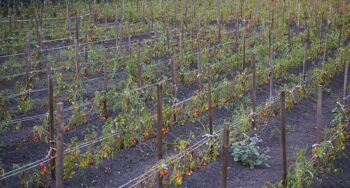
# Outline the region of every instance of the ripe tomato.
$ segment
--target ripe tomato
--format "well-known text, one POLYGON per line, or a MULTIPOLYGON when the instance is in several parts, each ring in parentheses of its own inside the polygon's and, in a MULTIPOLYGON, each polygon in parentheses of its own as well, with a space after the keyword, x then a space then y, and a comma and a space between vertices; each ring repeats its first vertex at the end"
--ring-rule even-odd
POLYGON ((47 174, 47 169, 45 168, 40 172, 43 174, 47 174))

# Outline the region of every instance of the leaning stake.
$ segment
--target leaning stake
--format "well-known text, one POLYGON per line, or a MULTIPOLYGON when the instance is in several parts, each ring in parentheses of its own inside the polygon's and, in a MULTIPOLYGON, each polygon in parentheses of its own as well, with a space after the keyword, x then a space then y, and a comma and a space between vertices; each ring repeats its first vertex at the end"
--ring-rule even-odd
MULTIPOLYGON (((163 145, 162 140, 162 128, 163 124, 162 111, 162 99, 163 101, 162 92, 162 83, 158 83, 157 86, 157 119, 158 123, 157 138, 158 156, 158 160, 160 160, 163 158, 163 154, 162 145, 163 145)), ((163 187, 162 182, 163 179, 160 175, 159 177, 159 187, 163 187)))
POLYGON ((317 101, 316 118, 316 139, 317 143, 320 143, 321 139, 321 131, 322 117, 321 119, 322 113, 322 85, 319 85, 318 88, 318 96, 317 101))
POLYGON ((222 173, 221 186, 222 188, 226 188, 227 186, 227 173, 228 161, 229 143, 229 125, 227 124, 225 124, 223 135, 223 145, 222 147, 223 151, 222 162, 222 173))
POLYGON ((284 187, 286 186, 287 170, 286 144, 285 124, 285 93, 283 90, 280 95, 280 134, 280 152, 282 168, 281 171, 281 180, 284 187))
POLYGON ((208 67, 208 74, 209 78, 208 83, 208 106, 209 110, 208 114, 209 128, 209 132, 211 136, 213 134, 212 119, 212 103, 211 94, 212 90, 211 92, 212 80, 212 72, 210 64, 208 67))
MULTIPOLYGON (((50 73, 48 76, 48 102, 49 120, 49 139, 50 148, 54 148, 55 147, 54 142, 54 110, 53 93, 53 89, 52 76, 50 73)), ((55 172, 54 168, 55 164, 55 160, 50 160, 51 176, 52 179, 56 178, 55 177, 55 172)), ((55 154, 54 150, 52 150, 50 154, 50 157, 53 157, 55 154)))
POLYGON ((56 148, 56 188, 63 188, 63 153, 63 124, 64 126, 63 117, 63 103, 61 102, 57 104, 58 111, 57 112, 57 120, 58 124, 57 127, 56 148))
POLYGON ((256 126, 256 67, 255 58, 255 54, 253 54, 252 61, 252 73, 253 77, 252 82, 252 109, 253 113, 252 120, 252 128, 254 129, 256 126))
POLYGON ((347 88, 348 74, 348 70, 349 62, 347 59, 346 61, 344 75, 344 84, 343 95, 343 99, 344 105, 346 105, 347 97, 347 88))

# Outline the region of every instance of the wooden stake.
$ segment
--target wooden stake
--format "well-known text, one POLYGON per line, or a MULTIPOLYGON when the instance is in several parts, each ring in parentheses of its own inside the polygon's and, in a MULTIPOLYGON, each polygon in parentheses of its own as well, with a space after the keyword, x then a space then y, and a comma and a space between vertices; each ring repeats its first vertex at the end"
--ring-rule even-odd
POLYGON ((119 35, 118 28, 118 6, 116 2, 115 9, 115 26, 116 32, 115 37, 116 39, 115 42, 117 52, 119 50, 118 45, 118 33, 119 35))
POLYGON ((129 27, 128 34, 128 49, 129 57, 130 59, 132 54, 131 49, 132 49, 131 42, 131 38, 130 29, 129 27))
POLYGON ((87 65, 88 63, 88 34, 89 34, 88 30, 88 26, 86 23, 85 32, 86 32, 85 37, 84 53, 84 61, 87 65))
POLYGON ((138 88, 142 87, 142 64, 141 60, 140 47, 140 42, 138 39, 137 44, 137 82, 138 88))
POLYGON ((322 118, 322 85, 319 85, 318 88, 318 96, 317 101, 316 118, 316 140, 318 144, 319 142, 320 144, 322 135, 321 130, 322 118))
POLYGON ((79 65, 79 43, 77 39, 74 40, 75 48, 75 66, 76 78, 78 81, 79 77, 80 68, 79 65))
POLYGON ((270 89, 269 93, 270 99, 271 100, 273 96, 273 68, 274 70, 273 65, 273 54, 271 40, 271 29, 269 32, 269 69, 270 85, 270 89))
POLYGON ((223 152, 222 157, 222 163, 221 182, 221 186, 222 188, 226 188, 227 186, 227 171, 228 163, 229 145, 229 125, 227 124, 226 123, 224 128, 223 135, 223 144, 222 148, 223 152))
POLYGON ((342 37, 343 23, 340 28, 338 39, 338 49, 342 46, 341 39, 342 41, 342 37))
POLYGON ((122 0, 122 22, 124 22, 125 14, 125 0, 122 0))
POLYGON ((246 41, 245 33, 244 31, 243 38, 243 53, 242 64, 241 68, 242 68, 241 72, 243 72, 245 68, 245 59, 246 53, 245 55, 246 48, 245 50, 246 46, 246 43, 245 45, 246 41))
POLYGON ((63 188, 63 181, 64 167, 63 156, 64 158, 63 143, 63 128, 64 124, 63 115, 63 103, 61 102, 57 104, 58 112, 57 110, 58 123, 56 133, 57 131, 56 144, 56 169, 55 167, 56 173, 56 188, 63 188))
POLYGON ((209 128, 209 132, 212 136, 213 132, 213 127, 212 123, 213 119, 212 114, 212 98, 211 94, 212 90, 211 92, 212 82, 212 69, 210 64, 208 67, 208 78, 209 76, 208 85, 208 109, 209 107, 208 116, 209 128))
POLYGON ((303 64, 302 75, 302 79, 305 84, 306 81, 306 64, 307 58, 308 54, 307 56, 308 50, 307 43, 305 40, 304 45, 304 57, 303 64))
POLYGON ((67 29, 68 39, 71 40, 72 38, 71 23, 71 18, 70 9, 68 5, 66 7, 66 12, 67 22, 66 20, 67 24, 67 29))
POLYGON ((217 19, 218 34, 218 41, 220 45, 221 42, 221 23, 220 16, 218 16, 217 19))
POLYGON ((285 93, 283 90, 280 95, 280 132, 281 136, 280 137, 280 152, 282 168, 281 171, 281 178, 282 184, 285 188, 286 184, 287 172, 287 166, 286 147, 286 142, 285 123, 285 93))
POLYGON ((288 20, 288 25, 287 23, 288 31, 288 47, 290 52, 292 46, 291 45, 291 33, 292 35, 291 30, 291 22, 292 21, 288 20))
POLYGON ((345 106, 347 103, 347 88, 348 76, 349 60, 346 60, 344 75, 344 81, 343 96, 343 102, 345 106))
MULTIPOLYGON (((48 103, 49 121, 49 130, 48 128, 49 135, 50 141, 49 139, 50 148, 54 148, 55 147, 54 140, 54 97, 53 90, 52 75, 50 74, 48 74, 48 103)), ((55 160, 50 160, 51 177, 53 181, 55 177, 55 167, 54 169, 55 164, 55 160)), ((51 153, 50 152, 50 157, 52 157, 55 155, 55 151, 53 149, 51 153)))
POLYGON ((252 81, 252 107, 253 115, 252 120, 253 118, 252 124, 253 130, 256 126, 256 69, 255 54, 253 54, 252 61, 252 78, 253 76, 252 81))
MULTIPOLYGON (((172 59, 170 59, 171 66, 172 72, 172 97, 173 103, 172 101, 173 105, 177 104, 176 103, 176 98, 177 94, 176 96, 177 91, 176 80, 176 64, 174 60, 172 59)), ((174 105, 174 107, 173 112, 174 110, 173 117, 173 125, 175 125, 176 121, 176 108, 174 105)))
POLYGON ((78 41, 78 45, 79 45, 80 33, 80 10, 78 10, 76 17, 76 40, 78 41))
POLYGON ((198 79, 198 83, 200 92, 202 92, 203 88, 202 79, 202 70, 201 59, 201 55, 200 48, 198 45, 197 52, 197 61, 198 77, 197 75, 198 79))
MULTIPOLYGON (((105 95, 107 92, 107 88, 108 72, 107 60, 108 58, 108 50, 106 50, 104 56, 104 66, 103 71, 104 77, 103 88, 105 95)), ((107 99, 106 96, 103 100, 103 109, 102 113, 105 118, 107 118, 107 99)))
MULTIPOLYGON (((158 83, 157 86, 157 113, 158 125, 157 138, 158 156, 158 160, 161 160, 163 157, 163 152, 162 129, 163 125, 162 110, 163 101, 162 90, 162 83, 158 83)), ((160 188, 163 187, 163 186, 162 182, 163 178, 159 176, 159 181, 158 183, 160 188)))
POLYGON ((168 24, 169 25, 168 23, 166 26, 166 39, 167 53, 169 53, 170 49, 170 45, 169 30, 168 24))
POLYGON ((179 37, 180 37, 179 39, 179 43, 180 55, 181 61, 182 63, 184 59, 184 55, 183 42, 183 33, 181 30, 179 37))
POLYGON ((30 43, 29 32, 27 32, 26 37, 26 42, 25 47, 26 45, 25 52, 25 64, 26 62, 25 69, 25 80, 26 90, 27 92, 30 88, 29 71, 31 67, 30 64, 30 53, 29 55, 30 47, 30 43))
POLYGON ((38 46, 37 52, 38 58, 41 58, 42 46, 42 39, 43 35, 42 28, 42 7, 40 7, 38 11, 37 9, 35 20, 36 18, 36 30, 38 46))

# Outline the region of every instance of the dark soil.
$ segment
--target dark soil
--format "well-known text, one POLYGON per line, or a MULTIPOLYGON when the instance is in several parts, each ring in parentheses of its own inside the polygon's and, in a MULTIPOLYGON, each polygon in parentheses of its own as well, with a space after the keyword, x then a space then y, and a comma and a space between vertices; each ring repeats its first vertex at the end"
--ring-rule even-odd
MULTIPOLYGON (((256 133, 264 140, 260 147, 269 147, 271 157, 267 162, 271 167, 261 167, 253 169, 243 166, 239 163, 235 162, 230 157, 228 171, 228 187, 263 187, 265 182, 277 183, 280 179, 281 165, 280 159, 279 130, 279 120, 276 118, 267 125, 260 125, 256 133)), ((315 142, 315 124, 316 108, 315 97, 308 99, 304 99, 297 104, 292 110, 287 112, 286 126, 287 142, 287 155, 289 164, 295 160, 295 151, 301 148, 305 148, 310 149, 315 142)), ((189 177, 184 178, 183 187, 220 187, 221 163, 218 159, 217 161, 195 172, 189 177)), ((316 183, 315 187, 350 187, 349 175, 349 158, 346 157, 335 161, 335 168, 341 168, 339 175, 331 173, 323 176, 324 181, 321 183, 316 183)), ((334 107, 337 100, 342 93, 342 76, 336 76, 328 88, 331 89, 331 92, 324 92, 323 109, 323 123, 329 126, 332 119, 332 115, 331 111, 334 107)), ((346 154, 349 154, 349 147, 346 154)))
MULTIPOLYGON (((90 167, 79 172, 71 179, 65 182, 67 187, 75 187, 80 184, 83 187, 115 187, 127 182, 130 178, 142 173, 147 168, 156 163, 154 140, 150 140, 140 144, 133 148, 123 150, 112 159, 104 161, 101 165, 90 167)), ((12 163, 20 163, 42 158, 47 154, 48 149, 48 145, 43 142, 37 143, 32 142, 31 138, 32 132, 32 128, 35 124, 30 122, 22 127, 21 131, 9 132, 5 135, 0 135, 0 138, 5 142, 0 147, 0 158, 5 161, 5 167, 9 170, 12 163)), ((203 133, 203 127, 202 123, 196 122, 187 122, 185 126, 179 126, 172 129, 166 139, 167 143, 171 143, 176 139, 180 137, 185 138, 195 137, 203 133)), ((198 88, 195 84, 190 87, 180 87, 180 94, 179 99, 186 98, 193 95, 193 91, 198 88)), ((74 130, 66 135, 65 140, 67 144, 72 136, 77 136, 82 140, 84 131, 82 131, 88 127, 84 126, 74 130)), ((215 109, 215 117, 219 123, 225 117, 230 116, 230 111, 215 109)), ((94 82, 89 91, 86 91, 86 97, 91 97, 96 88, 100 88, 101 82, 94 82)), ((99 127, 104 123, 94 118, 89 121, 88 125, 95 125, 99 127)), ((201 174, 202 169, 187 180, 185 180, 184 185, 192 185, 190 180, 201 174)), ((167 149, 165 155, 170 155, 174 153, 173 147, 169 144, 167 149)), ((35 109, 32 114, 46 112, 46 109, 35 109)), ((263 86, 260 92, 267 94, 267 87, 263 86)), ((265 143, 272 148, 276 143, 271 141, 271 143, 267 142, 265 143)), ((148 38, 144 35, 132 39, 134 40, 148 38)), ((306 138, 299 144, 313 142, 309 138, 309 142, 306 138)), ((302 104, 306 108, 314 102, 306 100, 310 103, 302 104)), ((311 125, 312 119, 304 114, 306 119, 308 118, 307 122, 311 125)), ((264 101, 266 96, 262 94, 258 101, 264 101)), ((271 139, 278 138, 276 133, 270 135, 271 139)), ((291 126, 301 122, 299 117, 291 126)), ((271 150, 271 154, 278 154, 278 150, 271 150)), ((230 164, 235 169, 239 168, 237 164, 230 164)), ((40 94, 39 98, 45 98, 45 94, 40 94)), ((219 162, 216 162, 206 167, 214 166, 219 162)), ((106 46, 113 45, 113 40, 112 43, 106 43, 106 46)), ((17 187, 14 179, 12 186, 17 187)), ((258 169, 263 173, 265 172, 264 169, 258 169)), ((40 82, 44 88, 45 82, 40 82)), ((270 126, 263 130, 265 131, 269 130, 270 126)), ((303 136, 303 132, 296 136, 303 136)), ((278 130, 272 128, 272 132, 278 130)), ((244 168, 242 168, 242 174, 244 174, 244 168)), ((121 77, 116 80, 123 80, 121 77)), ((209 178, 202 176, 206 179, 209 180, 209 178)), ((197 185, 194 181, 194 187, 197 185)), ((198 186, 206 184, 198 184, 198 186)), ((311 136, 312 130, 309 133, 311 136)), ((310 116, 315 117, 311 114, 310 116)), ((277 148, 278 149, 278 141, 277 148)))
POLYGON ((331 172, 324 174, 317 178, 320 179, 314 183, 314 187, 325 188, 343 188, 350 187, 350 142, 346 142, 346 147, 345 156, 341 158, 336 159, 333 163, 333 167, 331 172))
MULTIPOLYGON (((101 166, 104 168, 109 168, 106 174, 101 174, 101 168, 99 171, 98 167, 91 167, 86 170, 83 170, 83 176, 76 176, 66 182, 66 186, 73 187, 77 185, 82 185, 82 187, 115 187, 119 186, 140 174, 142 174, 146 169, 155 164, 156 160, 156 151, 152 143, 149 141, 134 148, 123 151, 114 158, 106 161, 101 166)), ((187 123, 184 127, 180 126, 170 130, 169 136, 175 138, 175 135, 181 138, 188 138, 193 131, 193 136, 203 134, 203 126, 198 123, 187 123)), ((262 132, 273 141, 263 143, 272 148, 270 155, 273 155, 277 158, 269 160, 270 163, 278 158, 279 149, 278 140, 278 129, 276 129, 276 121, 271 122, 274 126, 263 126, 262 132)), ((303 144, 302 147, 307 147, 312 145, 314 138, 311 133, 315 130, 311 127, 309 132, 299 132, 296 130, 303 130, 303 127, 293 127, 304 121, 300 119, 291 119, 295 122, 289 122, 288 128, 292 130, 297 135, 294 137, 301 137, 305 133, 312 136, 307 137, 303 140, 299 140, 298 144, 303 144)), ((190 182, 191 178, 196 177, 196 173, 203 178, 204 182, 209 181, 212 183, 216 182, 211 180, 211 176, 207 174, 202 176, 200 174, 212 166, 218 165, 217 168, 221 166, 216 162, 192 175, 189 180, 184 180, 184 186, 193 187, 209 187, 204 183, 190 182)), ((268 97, 268 85, 262 85, 258 91, 258 103, 263 103, 268 97)), ((307 112, 308 108, 312 108, 314 101, 309 99, 300 102, 303 104, 297 106, 298 108, 295 112, 303 111, 307 112)), ((230 113, 223 110, 216 109, 215 119, 219 122, 223 122, 224 118, 230 117, 230 113)), ((310 113, 303 118, 310 118, 306 121, 310 127, 314 121, 314 114, 310 113)), ((166 149, 166 156, 175 153, 171 147, 166 149)), ((325 122, 329 122, 331 119, 331 115, 324 112, 326 116, 325 122)), ((277 83, 274 90, 278 91, 279 87, 283 83, 277 83)), ((337 83, 341 83, 341 77, 337 77, 337 83)), ((213 175, 218 175, 217 171, 211 171, 213 175)), ((325 105, 331 106, 330 102, 325 101, 325 105)), ((241 167, 241 170, 243 174, 246 167, 241 167)), ((290 149, 289 155, 291 156, 294 150, 290 149)), ((171 143, 174 139, 167 140, 167 143, 171 143)), ((337 84, 337 89, 341 88, 341 84, 337 84)), ((278 175, 276 179, 270 179, 270 181, 278 180, 278 175)), ((265 179, 269 181, 268 174, 267 174, 265 179)), ((330 98, 326 93, 324 98, 330 98)), ((260 169, 263 174, 265 169, 260 169)), ((215 184, 207 184, 215 187, 215 184)), ((308 66, 307 71, 312 67, 308 66)), ((290 117, 296 118, 296 115, 290 117)), ((246 173, 250 172, 249 168, 246 173)), ((314 66, 318 64, 317 62, 314 66)), ((273 167, 268 169, 273 169, 273 167)))

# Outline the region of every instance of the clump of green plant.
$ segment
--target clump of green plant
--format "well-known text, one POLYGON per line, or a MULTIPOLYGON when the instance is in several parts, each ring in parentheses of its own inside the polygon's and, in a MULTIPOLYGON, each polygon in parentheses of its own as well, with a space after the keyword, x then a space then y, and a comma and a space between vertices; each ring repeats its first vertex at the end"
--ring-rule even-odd
POLYGON ((231 147, 231 154, 235 162, 236 161, 241 162, 243 165, 248 166, 252 169, 259 166, 264 165, 268 167, 270 166, 265 162, 270 158, 269 154, 268 156, 269 148, 262 149, 257 145, 262 142, 262 138, 261 140, 255 133, 255 136, 251 137, 245 134, 244 135, 244 139, 241 141, 233 143, 231 147))
POLYGON ((296 159, 295 163, 291 165, 288 169, 287 187, 309 187, 311 184, 315 173, 315 169, 312 160, 306 157, 305 152, 307 151, 304 149, 300 149, 296 154, 296 159))

